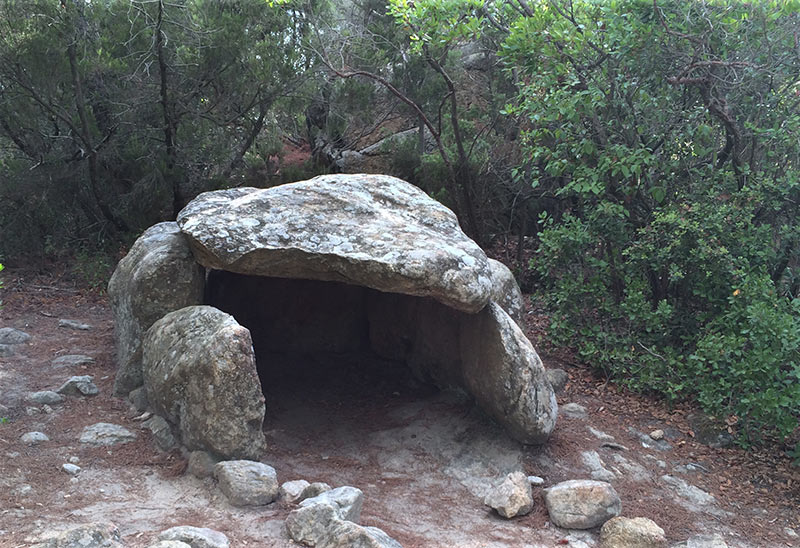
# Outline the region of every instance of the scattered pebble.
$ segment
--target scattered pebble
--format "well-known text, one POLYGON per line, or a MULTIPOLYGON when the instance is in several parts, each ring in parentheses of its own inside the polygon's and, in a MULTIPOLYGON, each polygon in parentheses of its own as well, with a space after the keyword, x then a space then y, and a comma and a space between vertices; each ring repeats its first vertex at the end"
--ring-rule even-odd
POLYGON ((27 445, 33 446, 43 442, 50 441, 49 437, 45 434, 37 431, 33 431, 22 435, 20 439, 21 442, 27 445))
POLYGON ((7 345, 23 344, 29 341, 31 337, 28 333, 14 328, 6 327, 0 329, 0 344, 7 345))
POLYGON ((92 425, 85 427, 79 439, 81 443, 84 443, 97 446, 105 446, 128 443, 136 439, 136 434, 125 428, 119 425, 107 423, 97 423, 92 425))
POLYGON ((60 356, 52 360, 51 365, 54 368, 58 368, 89 365, 95 363, 94 358, 84 355, 66 355, 60 356))
POLYGON ((528 482, 533 486, 539 486, 543 485, 545 480, 538 476, 532 475, 527 477, 528 482))
POLYGON ((60 319, 58 326, 70 329, 76 330, 89 331, 92 327, 91 325, 85 324, 75 320, 67 319, 60 319))
POLYGON ((568 417, 573 418, 583 418, 587 416, 587 412, 585 407, 577 403, 571 402, 563 405, 559 407, 559 411, 568 417))
POLYGON ((70 463, 66 463, 62 465, 62 470, 69 474, 70 475, 75 476, 81 471, 80 467, 74 464, 70 463))
POLYGON ((79 457, 75 456, 70 456, 72 457, 69 457, 68 461, 73 464, 76 464, 81 461, 80 460, 79 457))
POLYGON ((92 381, 92 377, 88 375, 84 375, 82 376, 74 376, 68 379, 57 391, 59 394, 79 396, 94 396, 100 393, 96 385, 92 381))
POLYGON ((656 429, 649 433, 650 438, 656 441, 659 441, 664 439, 664 435, 665 435, 664 431, 660 429, 656 429))
POLYGON ((39 404, 57 404, 63 402, 64 397, 56 392, 47 390, 48 391, 40 391, 32 393, 27 396, 27 400, 39 404))

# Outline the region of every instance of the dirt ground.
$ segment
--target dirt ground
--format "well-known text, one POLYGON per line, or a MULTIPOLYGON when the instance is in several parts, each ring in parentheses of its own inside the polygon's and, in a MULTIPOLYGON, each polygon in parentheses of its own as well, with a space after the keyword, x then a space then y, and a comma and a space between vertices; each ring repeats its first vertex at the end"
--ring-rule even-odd
MULTIPOLYGON (((612 483, 622 499, 623 515, 656 520, 673 544, 697 533, 720 533, 731 547, 800 546, 792 530, 800 531, 800 472, 776 447, 747 452, 738 448, 712 449, 697 442, 687 421, 689 406, 672 408, 604 382, 573 363, 569 355, 539 345, 546 367, 563 367, 571 378, 558 403, 576 402, 587 409, 587 417, 572 418, 562 414, 552 438, 544 447, 523 447, 508 437, 461 396, 417 384, 405 374, 345 367, 337 378, 321 378, 317 385, 287 383, 266 390, 268 410, 264 428, 269 447, 261 460, 275 467, 281 482, 300 478, 361 488, 365 495, 362 523, 382 528, 406 547, 515 547, 596 546, 597 532, 564 531, 549 523, 540 488, 535 488, 536 506, 529 516, 503 520, 482 504, 483 492, 495 481, 514 469, 545 478, 544 488, 564 480, 590 477, 583 453, 594 450, 615 477, 612 483), (664 429, 669 447, 644 447, 638 434, 664 429), (714 496, 713 502, 693 503, 679 487, 681 480, 714 496), (667 474, 678 479, 670 484, 661 478, 667 474)), ((230 507, 211 479, 201 480, 184 473, 187 464, 180 452, 160 453, 126 402, 111 396, 114 373, 112 315, 101 292, 82 289, 57 272, 41 275, 11 269, 4 272, 0 327, 15 327, 33 335, 12 357, 0 358, 0 403, 8 408, 0 428, 0 548, 28 547, 42 532, 92 521, 111 521, 119 527, 126 547, 146 547, 163 529, 180 524, 208 527, 224 532, 234 546, 292 546, 282 524, 291 508, 281 503, 246 509, 230 507), (48 412, 24 399, 29 392, 55 389, 71 375, 92 375, 101 393, 93 398, 71 397, 48 412), (82 428, 97 422, 117 423, 137 432, 136 442, 94 449, 77 442, 82 428), (87 354, 96 360, 90 365, 54 369, 52 359, 65 354, 87 354), (24 445, 19 438, 28 431, 43 431, 51 440, 35 446, 24 445), (91 324, 89 332, 57 327, 62 317, 91 324), (74 479, 60 468, 74 456, 82 470, 74 479)), ((545 336, 542 317, 528 310, 528 333, 535 344, 545 336)))

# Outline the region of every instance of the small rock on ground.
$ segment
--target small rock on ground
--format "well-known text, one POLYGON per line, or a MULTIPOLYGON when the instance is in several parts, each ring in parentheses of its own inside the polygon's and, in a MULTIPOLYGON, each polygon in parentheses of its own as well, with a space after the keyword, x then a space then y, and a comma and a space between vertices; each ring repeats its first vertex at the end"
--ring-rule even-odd
POLYGON ((600 533, 600 548, 667 548, 667 541, 663 529, 650 519, 641 517, 637 518, 615 517, 603 524, 600 533))
POLYGON ((274 501, 278 497, 279 486, 275 469, 263 463, 245 460, 222 461, 215 466, 214 473, 220 489, 233 506, 253 506, 266 505, 274 501))
POLYGON ((194 548, 229 548, 229 541, 226 535, 220 532, 206 528, 201 528, 190 526, 177 526, 164 531, 159 535, 158 539, 162 541, 179 541, 187 544, 194 548))
POLYGON ((71 463, 66 463, 62 465, 62 470, 72 476, 76 476, 81 470, 81 468, 75 464, 71 463))
POLYGON ((136 434, 127 429, 119 425, 108 423, 97 423, 92 425, 85 427, 79 439, 81 443, 84 443, 97 446, 107 446, 128 443, 136 439, 136 434))
POLYGON ((299 480, 287 481, 280 485, 279 496, 281 500, 287 503, 296 503, 303 500, 301 497, 305 489, 310 486, 309 482, 300 478, 299 480))
POLYGON ((45 442, 50 440, 46 434, 37 431, 33 431, 22 435, 20 439, 21 442, 27 445, 37 445, 40 443, 45 442))
POLYGON ((191 545, 181 541, 171 540, 162 540, 152 544, 148 545, 147 548, 193 548, 191 545))
POLYGON ((15 352, 12 345, 4 344, 0 344, 0 357, 8 357, 13 356, 15 352))
POLYGON ((51 366, 54 368, 59 368, 77 366, 89 365, 95 362, 94 358, 84 355, 66 355, 57 357, 51 361, 51 366))
POLYGON ((214 472, 214 468, 218 461, 214 456, 207 452, 203 451, 194 451, 189 454, 187 469, 187 473, 201 479, 213 476, 214 472))
POLYGON ((152 434, 158 448, 164 451, 169 451, 178 447, 179 443, 173 434, 170 426, 165 419, 157 415, 155 415, 142 423, 142 427, 148 429, 152 434))
POLYGON ((91 523, 70 528, 60 532, 49 532, 44 534, 40 542, 30 548, 122 548, 119 532, 115 525, 108 523, 91 523))
POLYGON ((89 331, 93 326, 75 320, 67 319, 60 319, 58 326, 61 327, 76 330, 89 331))
POLYGON ((546 375, 555 393, 561 393, 569 380, 567 372, 559 368, 554 369, 546 369, 546 375))
POLYGON ((609 483, 590 480, 570 480, 558 484, 545 490, 545 503, 552 522, 559 527, 570 529, 587 529, 601 525, 611 518, 618 516, 621 512, 621 501, 615 490, 609 483))
POLYGON ((57 404, 63 402, 64 399, 63 396, 53 391, 40 391, 32 393, 27 396, 27 399, 32 402, 40 404, 40 405, 45 404, 57 404))
POLYGON ((84 375, 82 376, 74 376, 69 378, 57 391, 60 394, 74 396, 94 396, 100 393, 96 385, 92 381, 92 377, 88 375, 84 375))
POLYGON ((589 469, 591 478, 594 480, 610 482, 616 479, 616 475, 605 467, 605 465, 600 456, 596 451, 585 451, 581 453, 581 458, 585 466, 589 469))
POLYGON ((290 512, 286 519, 286 525, 290 537, 297 542, 310 546, 315 546, 328 536, 329 532, 341 521, 348 521, 357 522, 360 518, 361 509, 363 504, 363 494, 360 490, 353 487, 345 486, 328 491, 317 496, 302 501, 299 508, 290 512))
POLYGON ((722 536, 718 534, 709 535, 707 534, 700 534, 698 535, 694 535, 687 540, 685 544, 680 548, 728 548, 727 544, 722 536))
POLYGON ((650 432, 649 437, 655 441, 659 441, 664 439, 665 434, 663 430, 659 429, 657 429, 650 432))
POLYGON ((22 344, 27 342, 32 338, 29 334, 23 331, 13 328, 5 327, 0 329, 0 344, 9 345, 22 344))
POLYGON ((316 548, 402 548, 399 542, 392 538, 381 529, 374 527, 367 527, 359 525, 350 521, 339 520, 335 520, 325 536, 316 544, 316 548))
POLYGON ((498 514, 506 518, 511 518, 522 515, 526 515, 532 510, 534 503, 532 493, 531 485, 524 473, 519 470, 508 475, 497 485, 491 489, 484 499, 484 504, 496 510, 498 514))
POLYGON ((564 415, 571 418, 585 418, 587 415, 587 411, 585 407, 577 403, 571 402, 559 407, 559 411, 564 415))
POLYGON ((540 486, 544 484, 544 478, 537 476, 532 475, 527 477, 528 482, 533 486, 540 486))

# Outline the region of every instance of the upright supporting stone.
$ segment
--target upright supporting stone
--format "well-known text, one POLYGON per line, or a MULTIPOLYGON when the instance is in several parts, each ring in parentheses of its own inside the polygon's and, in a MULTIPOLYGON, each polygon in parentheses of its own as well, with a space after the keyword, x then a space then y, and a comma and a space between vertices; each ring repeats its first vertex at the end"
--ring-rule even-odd
POLYGON ((148 328, 167 313, 192 305, 202 304, 205 273, 203 268, 196 263, 184 237, 175 222, 165 222, 154 225, 144 232, 134 244, 129 252, 119 263, 109 283, 108 291, 115 322, 115 333, 118 367, 114 390, 115 395, 124 396, 142 384, 141 357, 141 339, 148 328))

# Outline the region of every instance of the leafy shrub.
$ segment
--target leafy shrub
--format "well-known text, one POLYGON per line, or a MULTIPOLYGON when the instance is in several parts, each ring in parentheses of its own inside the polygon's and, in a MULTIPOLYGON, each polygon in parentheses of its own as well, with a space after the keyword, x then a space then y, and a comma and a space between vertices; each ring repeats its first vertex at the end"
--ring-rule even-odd
POLYGON ((800 265, 800 170, 796 148, 800 132, 798 55, 787 65, 773 54, 776 44, 793 45, 798 14, 795 6, 782 9, 732 0, 714 3, 648 2, 594 2, 573 0, 568 9, 539 9, 514 25, 504 53, 525 75, 519 101, 508 110, 526 118, 528 126, 523 134, 532 186, 561 198, 562 207, 541 218, 540 246, 531 266, 540 275, 539 291, 552 308, 552 337, 559 343, 575 347, 583 360, 636 389, 658 392, 670 398, 693 398, 709 411, 738 422, 744 444, 794 432, 800 416, 800 304, 796 271, 800 265))

